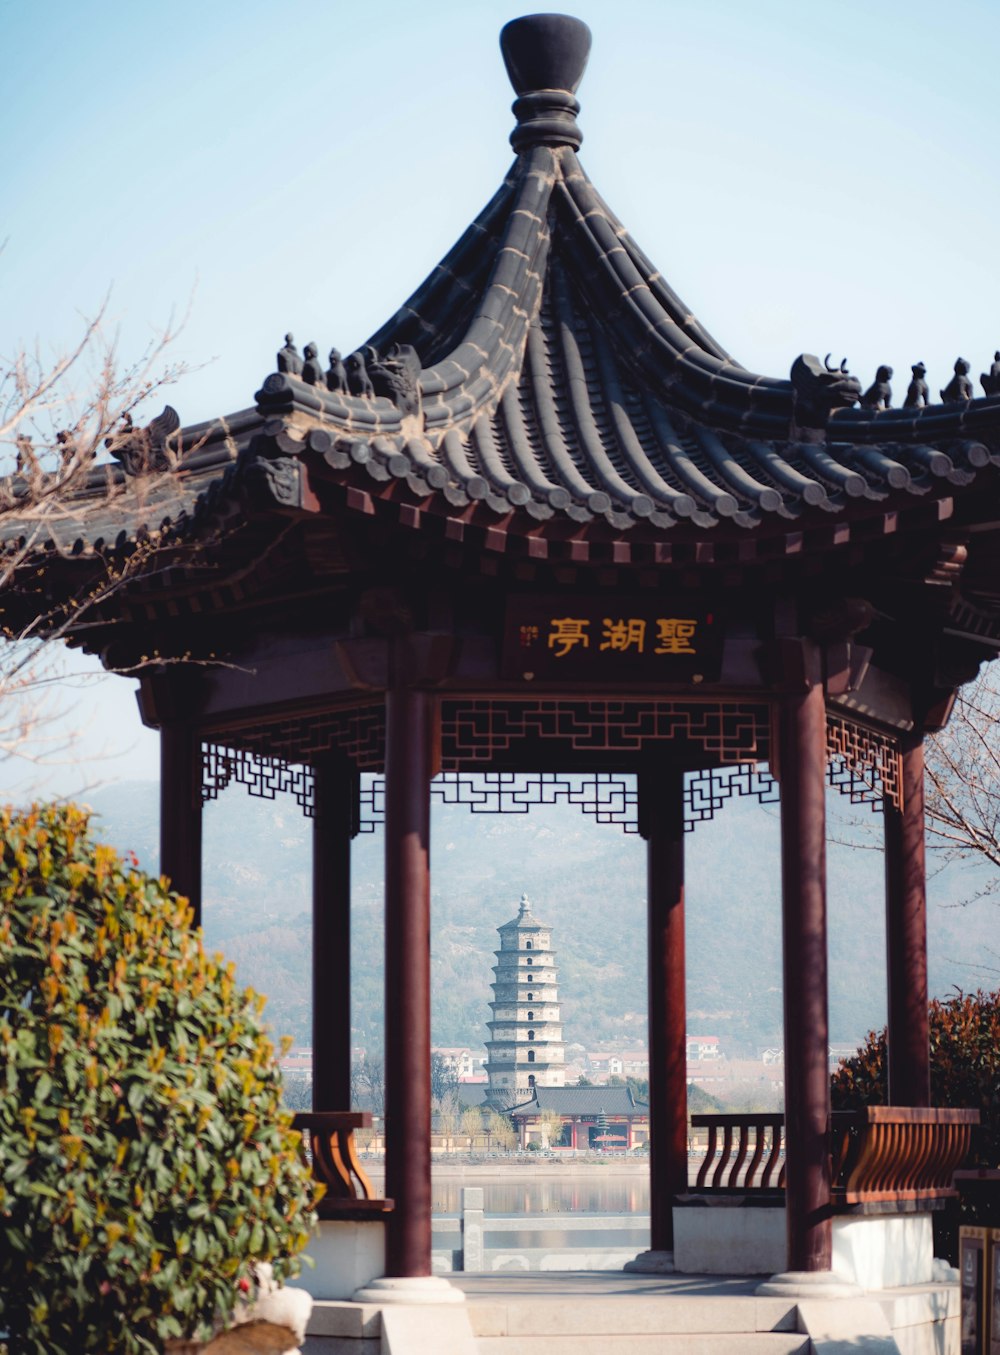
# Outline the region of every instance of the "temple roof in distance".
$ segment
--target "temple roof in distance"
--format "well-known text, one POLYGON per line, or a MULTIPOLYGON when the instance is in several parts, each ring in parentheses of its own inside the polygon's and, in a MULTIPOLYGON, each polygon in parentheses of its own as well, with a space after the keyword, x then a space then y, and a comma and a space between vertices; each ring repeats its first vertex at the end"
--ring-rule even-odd
POLYGON ((612 1115, 648 1115, 648 1104, 635 1100, 628 1086, 599 1086, 545 1087, 536 1085, 532 1100, 514 1107, 508 1113, 512 1115, 530 1115, 550 1111, 565 1115, 597 1116, 601 1114, 612 1115))
MULTIPOLYGON (((495 196, 420 288, 366 344, 345 358, 287 345, 257 394, 257 408, 201 428, 180 430, 171 445, 180 460, 169 490, 129 494, 129 456, 114 471, 117 489, 109 516, 69 512, 44 526, 48 549, 87 554, 99 535, 107 542, 167 523, 176 534, 248 500, 284 511, 328 509, 382 514, 401 528, 419 529, 432 518, 451 520, 457 536, 482 528, 500 550, 512 537, 525 540, 529 556, 547 557, 551 539, 616 541, 614 559, 625 563, 636 544, 646 561, 669 562, 671 544, 782 537, 799 543, 810 528, 862 522, 870 530, 912 507, 924 507, 923 522, 936 521, 934 504, 996 487, 1000 453, 1000 394, 973 399, 967 364, 934 405, 918 390, 910 407, 886 408, 845 371, 803 354, 787 379, 759 376, 742 367, 704 330, 603 200, 580 165, 576 93, 591 42, 586 25, 562 15, 537 15, 507 24, 500 41, 515 92, 514 163, 495 196)), ((1000 391, 1000 370, 983 378, 984 389, 1000 391)))

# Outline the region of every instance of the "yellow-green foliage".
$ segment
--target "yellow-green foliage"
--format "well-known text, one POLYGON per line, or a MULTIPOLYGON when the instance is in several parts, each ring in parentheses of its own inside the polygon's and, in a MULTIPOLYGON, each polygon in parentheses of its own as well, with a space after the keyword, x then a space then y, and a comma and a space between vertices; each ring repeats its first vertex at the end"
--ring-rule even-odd
POLYGON ((292 1272, 314 1221, 315 1192, 280 1100, 280 1073, 261 1019, 262 999, 236 987, 232 967, 205 953, 187 903, 89 836, 87 812, 71 806, 40 806, 23 813, 0 809, 0 1322, 13 1351, 34 1355, 160 1351, 165 1339, 203 1332, 214 1319, 227 1317, 250 1281, 253 1261, 272 1260, 278 1279, 292 1272))

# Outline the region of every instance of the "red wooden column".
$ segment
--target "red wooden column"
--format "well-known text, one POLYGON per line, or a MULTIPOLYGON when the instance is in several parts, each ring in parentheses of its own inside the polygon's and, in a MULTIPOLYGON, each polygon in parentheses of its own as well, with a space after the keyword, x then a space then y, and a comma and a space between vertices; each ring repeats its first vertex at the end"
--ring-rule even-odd
POLYGON ((779 760, 781 796, 787 1232, 789 1271, 830 1271, 832 1258, 831 1189, 828 1136, 829 1104, 825 816, 826 734, 824 690, 816 676, 806 693, 783 696, 780 707, 779 760))
POLYGON ((345 1110, 351 1108, 351 842, 357 831, 359 783, 358 771, 345 759, 327 758, 314 765, 312 991, 313 1109, 318 1111, 345 1110))
POLYGON ((194 912, 195 926, 201 925, 202 899, 202 846, 201 747, 199 735, 187 725, 164 725, 160 731, 160 872, 169 878, 172 889, 188 898, 194 912))
POLYGON ((431 1275, 431 1096, 430 1073, 430 891, 429 868, 430 783, 432 775, 432 699, 423 693, 397 686, 386 694, 385 832, 386 949, 386 1195, 395 1200, 395 1210, 388 1218, 386 1273, 388 1277, 422 1277, 431 1275))
POLYGON ((652 1253, 672 1252, 674 1247, 672 1197, 687 1190, 687 1112, 684 899, 684 841, 683 768, 664 765, 639 774, 640 829, 647 841, 648 976, 651 1242, 652 1253))
POLYGON ((896 808, 887 798, 884 804, 885 830, 886 918, 888 990, 888 1064, 889 1104, 922 1108, 930 1105, 924 797, 924 761, 922 737, 910 736, 902 747, 901 808, 896 808))

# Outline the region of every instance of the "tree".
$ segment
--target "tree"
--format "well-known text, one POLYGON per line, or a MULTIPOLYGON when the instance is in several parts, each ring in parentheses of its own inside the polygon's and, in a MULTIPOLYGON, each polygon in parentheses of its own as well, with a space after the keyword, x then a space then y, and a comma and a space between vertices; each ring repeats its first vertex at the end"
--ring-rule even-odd
POLYGON ((442 1054, 435 1052, 431 1056, 431 1093, 432 1099, 440 1103, 449 1092, 457 1091, 459 1084, 458 1072, 453 1062, 447 1059, 442 1054))
POLYGON ((483 1131, 483 1118, 481 1109, 477 1106, 467 1106, 462 1113, 460 1123, 461 1133, 469 1139, 469 1152, 474 1151, 475 1140, 483 1131))
POLYGON ((485 1131, 491 1142, 495 1142, 498 1148, 506 1152, 510 1152, 517 1140, 517 1133, 510 1118, 491 1108, 487 1110, 485 1131))
MULTIPOLYGON (((62 674, 61 649, 53 644, 141 571, 148 571, 160 544, 151 535, 121 551, 108 546, 94 553, 79 591, 67 601, 27 620, 13 603, 24 572, 33 573, 33 554, 64 518, 78 523, 107 516, 108 506, 128 493, 129 477, 121 474, 117 462, 136 469, 136 456, 152 446, 150 431, 133 428, 133 417, 143 402, 184 373, 184 364, 167 362, 166 354, 182 326, 171 323, 133 364, 123 364, 107 328, 106 303, 86 325, 75 347, 53 358, 23 347, 10 358, 0 357, 0 542, 0 635, 10 643, 0 646, 0 758, 16 755, 42 761, 65 755, 66 734, 52 732, 60 712, 51 695, 62 674), (2 530, 16 519, 17 533, 2 530)), ((159 421, 161 467, 154 477, 161 492, 182 451, 174 431, 176 416, 168 407, 159 421)), ((161 518, 171 515, 169 502, 162 503, 161 518)))
POLYGON ((452 1150, 453 1140, 459 1121, 460 1107, 456 1092, 449 1092, 441 1101, 438 1111, 438 1123, 439 1131, 444 1139, 444 1150, 447 1154, 452 1150))
POLYGON ((271 1261, 278 1280, 297 1270, 293 1255, 309 1241, 316 1190, 282 1102, 277 1057, 261 1018, 263 1000, 235 986, 232 966, 206 955, 187 903, 89 836, 87 813, 72 806, 46 806, 23 813, 0 810, 0 1328, 18 1355, 151 1355, 168 1339, 210 1334, 217 1320, 230 1318, 242 1291, 256 1287, 255 1262, 271 1261))
POLYGON ((380 1119, 384 1117, 385 1109, 385 1086, 384 1063, 382 1055, 366 1055, 360 1063, 352 1066, 352 1102, 369 1109, 375 1118, 380 1119))
MULTIPOLYGON (((1000 992, 989 993, 980 990, 971 995, 958 991, 952 998, 931 1000, 929 1007, 931 1092, 932 1104, 944 1107, 980 1109, 982 1124, 973 1136, 973 1159, 978 1166, 1000 1167, 1000 992)), ((887 1097, 887 1031, 870 1032, 858 1054, 842 1061, 832 1076, 832 1101, 834 1109, 854 1109, 870 1104, 885 1104, 887 1097)))
POLYGON ((959 692, 949 723, 944 730, 926 743, 926 811, 929 846, 952 859, 982 858, 999 870, 980 890, 980 894, 992 894, 1000 890, 1000 708, 1000 686, 990 666, 977 681, 959 692))

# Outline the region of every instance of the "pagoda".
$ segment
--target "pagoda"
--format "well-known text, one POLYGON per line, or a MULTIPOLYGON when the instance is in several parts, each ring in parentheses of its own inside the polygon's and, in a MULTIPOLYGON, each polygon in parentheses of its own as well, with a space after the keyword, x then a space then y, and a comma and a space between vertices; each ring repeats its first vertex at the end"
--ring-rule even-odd
MULTIPOLYGON (((764 764, 780 790, 782 861, 773 896, 782 916, 786 1115, 784 1128, 787 1285, 832 1293, 834 1215, 855 1205, 834 1184, 828 1057, 825 807, 827 775, 884 811, 889 1106, 868 1108, 906 1127, 907 1168, 893 1147, 877 1206, 929 1217, 964 1139, 963 1112, 930 1105, 922 740, 945 724, 957 691, 1000 646, 1000 363, 977 397, 963 359, 936 404, 918 371, 901 408, 881 378, 868 390, 845 369, 790 347, 788 376, 754 374, 704 330, 584 173, 576 93, 589 53, 590 31, 578 20, 546 13, 508 23, 500 41, 514 91, 513 163, 490 202, 398 312, 353 352, 286 341, 247 409, 193 427, 168 414, 112 440, 113 462, 38 500, 22 475, 5 484, 3 631, 59 634, 118 671, 139 673, 141 715, 161 736, 161 870, 200 906, 203 804, 233 782, 260 796, 291 789, 312 819, 314 1107, 347 1114, 351 1094, 350 845, 359 824, 361 772, 385 772, 386 1199, 369 1227, 386 1231, 382 1297, 444 1292, 431 1270, 430 983, 430 801, 437 774, 637 774, 638 828, 647 843, 651 1269, 673 1266, 676 1201, 688 1193, 685 1047, 685 779, 740 767, 750 794, 764 764)), ((344 1146, 313 1160, 330 1164, 327 1216, 361 1207, 334 1197, 344 1146)), ((648 173, 664 173, 659 148, 650 148, 648 173)), ((679 184, 676 199, 696 210, 696 194, 679 184)))
POLYGON ((535 1087, 564 1087, 564 1056, 555 955, 551 948, 552 929, 534 917, 528 897, 522 894, 517 917, 497 928, 502 942, 496 953, 495 978, 487 1047, 488 1102, 503 1110, 531 1095, 535 1087))

